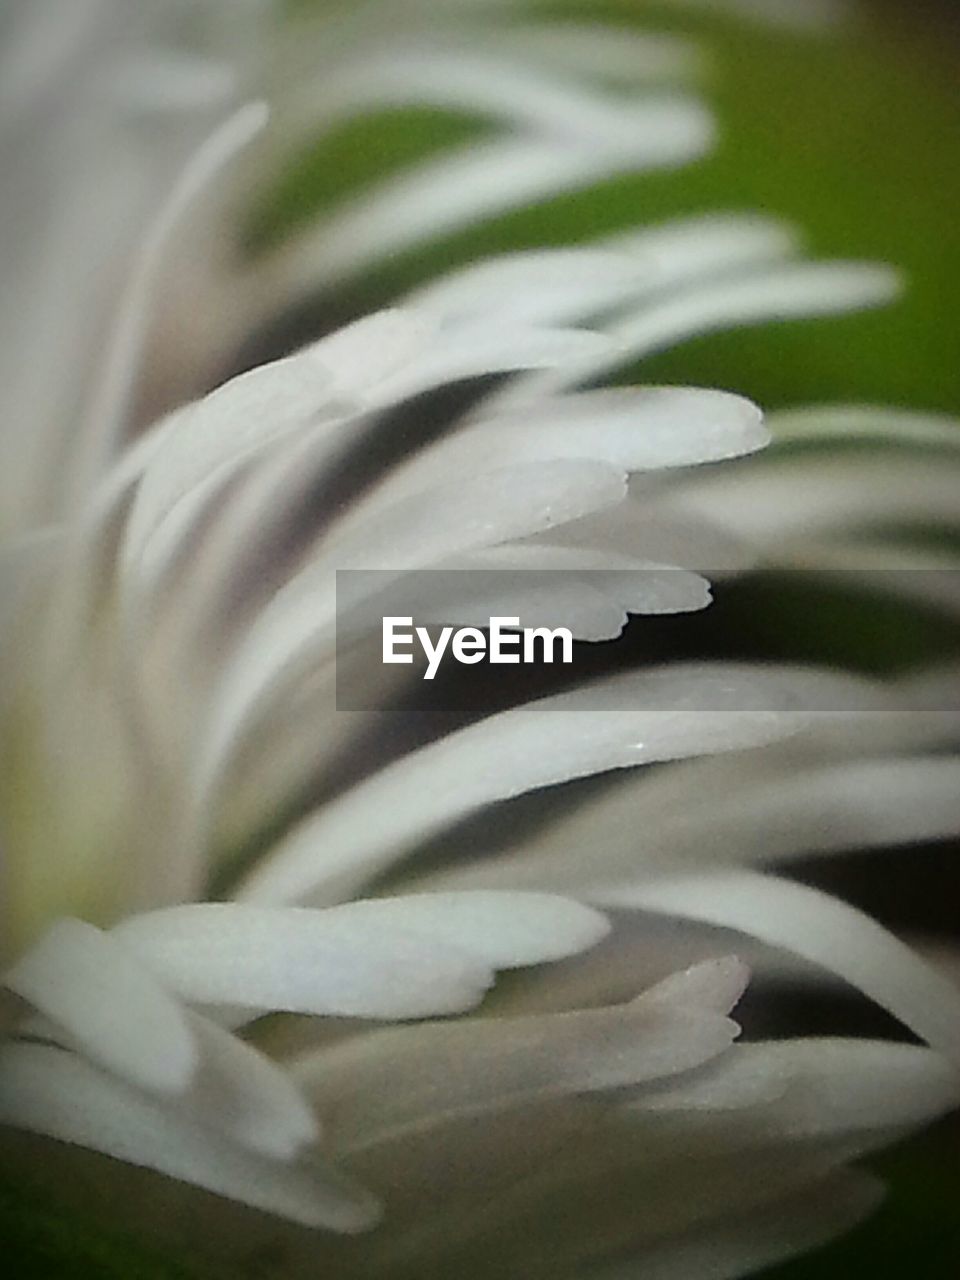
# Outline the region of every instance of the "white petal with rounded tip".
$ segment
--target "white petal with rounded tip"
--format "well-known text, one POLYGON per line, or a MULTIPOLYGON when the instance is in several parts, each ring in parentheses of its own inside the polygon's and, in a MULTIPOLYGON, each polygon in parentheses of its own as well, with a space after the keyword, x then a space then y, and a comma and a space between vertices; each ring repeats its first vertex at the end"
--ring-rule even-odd
POLYGON ((611 389, 562 398, 547 398, 527 410, 488 419, 482 418, 458 429, 389 474, 347 524, 359 525, 373 510, 487 468, 492 457, 502 466, 588 458, 630 472, 685 466, 739 456, 761 448, 770 441, 759 410, 747 400, 723 392, 665 388, 611 389))
POLYGON ((195 904, 134 917, 116 927, 115 933, 151 968, 186 999, 202 1005, 235 1005, 255 1012, 276 1011, 386 1018, 413 1018, 464 1011, 479 1002, 492 982, 492 966, 465 949, 435 940, 404 924, 402 911, 371 911, 366 919, 304 909, 264 909, 228 904, 195 904))
POLYGON ((549 324, 565 323, 585 319, 628 299, 639 288, 657 280, 656 264, 652 259, 599 246, 518 252, 487 259, 445 275, 408 296, 408 303, 449 320, 500 321, 515 324, 519 322, 549 324))
POLYGON ((492 1018, 417 1028, 389 1030, 354 1038, 334 1048, 306 1054, 295 1064, 296 1077, 322 1113, 329 1113, 334 1144, 349 1149, 380 1143, 450 1119, 564 1095, 615 1089, 690 1070, 729 1048, 739 1028, 711 1006, 725 1001, 673 1001, 662 993, 653 998, 644 994, 628 1004, 606 1008, 508 1019, 492 1018))
POLYGON ((737 930, 824 967, 858 989, 945 1055, 960 1062, 960 990, 931 968, 900 941, 865 914, 818 890, 760 874, 731 872, 726 874, 693 876, 590 893, 590 899, 604 905, 633 908, 687 918, 737 930))
POLYGON ((857 263, 779 263, 728 277, 716 277, 641 303, 638 308, 605 328, 613 342, 609 355, 569 365, 559 372, 529 377, 516 390, 516 400, 592 381, 638 359, 692 338, 713 331, 765 322, 845 313, 889 302, 899 291, 899 277, 889 268, 857 263))
POLYGON ((380 1209, 370 1195, 318 1160, 296 1164, 272 1161, 237 1146, 169 1106, 163 1106, 100 1072, 95 1066, 62 1049, 43 1045, 9 1042, 0 1048, 0 1122, 99 1151, 134 1165, 145 1167, 308 1226, 349 1233, 366 1229, 376 1222, 380 1209))
POLYGON ((578 902, 551 894, 478 891, 465 893, 427 893, 357 901, 330 909, 341 922, 355 921, 362 929, 368 922, 399 923, 411 931, 476 956, 498 969, 520 967, 569 957, 597 944, 610 930, 604 915, 578 902))
POLYGON ((234 904, 194 904, 135 917, 117 926, 116 932, 163 980, 193 1002, 251 1009, 392 1018, 419 1017, 460 1011, 476 1004, 490 984, 493 969, 521 966, 566 957, 593 945, 608 931, 604 916, 580 904, 548 895, 479 893, 422 895, 357 902, 327 910, 253 908, 234 904))
POLYGON ((4 975, 1 982, 66 1032, 70 1041, 94 1061, 141 1087, 167 1093, 185 1091, 198 1063, 197 1047, 185 1013, 133 954, 114 938, 87 923, 69 918, 60 920, 4 975))
POLYGON ((728 666, 678 666, 615 678, 576 691, 530 703, 473 724, 393 764, 304 821, 247 880, 241 894, 252 901, 342 900, 417 844, 479 808, 538 788, 612 769, 757 744, 790 733, 798 724, 797 688, 777 675, 728 666))
POLYGON ((748 967, 734 955, 701 962, 669 975, 643 993, 643 1000, 675 1007, 708 1009, 727 1014, 737 1003, 745 991, 750 975, 748 967))
POLYGON ((388 581, 372 596, 368 584, 359 583, 357 608, 351 603, 351 585, 356 579, 338 580, 338 644, 354 635, 379 634, 383 617, 411 615, 423 624, 488 626, 492 616, 517 617, 521 627, 568 627, 574 639, 594 641, 614 638, 622 632, 629 615, 685 612, 705 608, 711 599, 709 584, 696 574, 637 561, 613 553, 531 543, 515 543, 459 556, 423 574, 383 575, 388 581))

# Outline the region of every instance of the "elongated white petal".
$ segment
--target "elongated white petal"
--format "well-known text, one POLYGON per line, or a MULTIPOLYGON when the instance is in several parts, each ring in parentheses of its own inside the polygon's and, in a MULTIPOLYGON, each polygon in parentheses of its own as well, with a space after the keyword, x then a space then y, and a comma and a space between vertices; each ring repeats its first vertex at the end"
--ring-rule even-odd
MULTIPOLYGON (((147 474, 140 486, 126 536, 125 556, 129 561, 142 554, 143 544, 157 526, 200 485, 207 484, 248 455, 323 412, 329 418, 345 407, 331 368, 322 357, 322 343, 299 354, 250 371, 224 385, 196 404, 178 412, 147 461, 147 474)), ((371 349, 382 352, 409 341, 404 321, 389 315, 359 323, 369 331, 371 349)))
POLYGON ((476 320, 552 324, 574 322, 607 310, 631 297, 637 289, 657 282, 658 266, 654 257, 600 246, 517 252, 481 261, 441 277, 409 295, 408 303, 451 320, 476 320))
POLYGON ((929 757, 850 762, 833 760, 825 766, 805 767, 791 758, 783 760, 780 771, 762 768, 759 762, 744 760, 740 769, 685 769, 672 788, 669 777, 622 787, 584 806, 529 844, 487 868, 489 884, 503 871, 505 887, 534 886, 573 893, 596 883, 632 882, 697 868, 710 872, 726 866, 768 864, 795 857, 942 839, 960 831, 960 759, 929 757))
POLYGON ((310 109, 318 117, 347 116, 360 111, 416 105, 452 109, 502 120, 510 126, 576 141, 615 138, 624 130, 624 118, 634 104, 541 68, 508 52, 491 52, 484 48, 482 39, 473 47, 425 47, 412 44, 378 51, 333 70, 310 90, 310 109))
POLYGON ((630 255, 650 264, 652 271, 649 281, 651 293, 657 292, 659 302, 664 300, 664 291, 678 286, 702 282, 777 263, 795 255, 799 247, 798 234, 791 226, 773 218, 752 213, 712 213, 674 219, 663 224, 615 233, 598 242, 598 247, 617 253, 630 255))
POLYGON ((827 531, 888 524, 892 521, 957 522, 957 471, 943 457, 858 457, 831 457, 828 466, 822 458, 801 457, 767 465, 766 461, 721 477, 691 476, 670 486, 675 497, 692 515, 721 525, 765 548, 767 555, 783 550, 784 544, 795 543, 798 548, 827 531))
POLYGON ((752 782, 747 776, 736 795, 714 795, 680 815, 645 830, 642 846, 635 848, 640 861, 648 849, 659 868, 695 862, 706 867, 724 862, 775 862, 784 858, 853 849, 864 849, 946 838, 960 830, 960 758, 927 757, 846 763, 835 762, 825 767, 752 782))
POLYGON ((545 895, 478 894, 424 895, 350 903, 332 910, 264 909, 226 904, 191 905, 136 917, 119 925, 116 932, 168 983, 193 1002, 250 1009, 379 1017, 411 1017, 460 1011, 479 1001, 491 981, 493 968, 510 968, 565 957, 595 944, 608 930, 603 916, 577 903, 545 895))
POLYGON ((272 1161, 237 1146, 210 1129, 140 1094, 65 1050, 37 1044, 8 1043, 0 1048, 0 1119, 3 1123, 99 1151, 136 1165, 149 1168, 304 1225, 344 1232, 362 1231, 376 1223, 379 1208, 370 1195, 318 1160, 296 1165, 272 1161))
POLYGON ((881 443, 936 447, 952 451, 960 450, 960 421, 947 415, 926 414, 884 406, 842 405, 807 406, 801 409, 781 411, 771 415, 770 424, 777 442, 830 443, 841 444, 848 440, 869 439, 881 443))
POLYGON ((338 901, 402 857, 413 845, 483 806, 545 786, 607 770, 745 746, 775 739, 796 727, 796 688, 768 673, 742 673, 734 667, 680 666, 617 678, 567 694, 533 702, 479 722, 401 760, 304 821, 249 878, 241 892, 252 901, 338 901))
POLYGON ((482 323, 451 324, 440 327, 418 357, 365 389, 362 402, 369 408, 386 407, 436 387, 489 374, 526 370, 550 369, 583 359, 598 358, 610 350, 611 340, 601 333, 520 322, 490 327, 482 323))
POLYGON ((621 172, 682 163, 703 151, 710 140, 711 123, 699 105, 678 100, 661 106, 644 104, 623 110, 616 135, 587 142, 536 135, 477 142, 385 182, 343 208, 316 233, 295 246, 277 266, 277 288, 303 290, 313 280, 336 281, 388 255, 519 205, 588 185, 621 172))
POLYGON ((497 968, 513 968, 565 958, 592 947, 606 935, 610 926, 599 912, 572 900, 548 894, 528 893, 517 894, 479 891, 468 893, 429 893, 356 901, 331 909, 340 922, 356 921, 362 928, 369 922, 398 923, 413 932, 474 955, 497 968))
MULTIPOLYGON (((408 303, 449 319, 481 319, 488 324, 500 319, 515 323, 520 319, 554 324, 576 322, 611 312, 616 307, 655 294, 659 299, 665 291, 736 268, 762 264, 790 256, 796 248, 796 238, 790 229, 773 220, 754 216, 711 214, 611 236, 587 246, 513 252, 455 270, 409 295, 408 303)), ((509 403, 509 390, 502 397, 509 403)))
POLYGON ((891 269, 872 265, 840 262, 776 264, 724 278, 715 278, 643 304, 607 329, 615 344, 608 355, 567 367, 561 372, 528 379, 529 394, 578 385, 596 379, 625 364, 707 332, 771 321, 844 313, 887 302, 898 293, 899 279, 891 269))
POLYGON ((545 400, 525 412, 475 422, 461 428, 389 475, 352 518, 354 526, 369 518, 370 511, 488 467, 491 456, 503 465, 519 465, 568 459, 592 459, 631 472, 688 465, 738 456, 763 447, 770 439, 761 422, 761 413, 747 400, 720 392, 655 388, 616 389, 545 400))
POLYGON ((197 1046, 185 1012, 134 956, 109 935, 76 919, 61 919, 3 977, 3 985, 34 1006, 68 1035, 70 1041, 96 1062, 141 1087, 167 1093, 183 1092, 198 1064, 197 1046))
POLYGON ((462 1116, 558 1096, 618 1088, 691 1069, 727 1049, 738 1030, 725 1016, 729 992, 723 976, 718 1012, 716 999, 673 998, 665 991, 644 995, 628 1004, 601 1009, 510 1019, 490 1018, 426 1027, 397 1029, 351 1039, 337 1047, 305 1056, 297 1063, 296 1076, 322 1113, 330 1111, 333 1143, 349 1149, 378 1143, 462 1116))
POLYGON ((887 931, 863 913, 815 889, 755 873, 735 873, 695 876, 591 894, 592 899, 602 903, 675 915, 738 930, 822 966, 863 992, 931 1045, 953 1059, 960 1060, 960 991, 887 931))
POLYGON ((492 965, 467 949, 436 939, 405 923, 402 907, 339 912, 264 909, 226 904, 195 904, 135 917, 116 927, 117 936, 184 998, 203 1005, 233 1005, 255 1012, 276 1011, 391 1018, 421 1017, 461 1011, 478 1003, 492 981, 492 965))
POLYGON ((597 641, 619 636, 630 614, 654 614, 692 611, 706 607, 711 598, 708 584, 696 574, 637 561, 611 553, 535 543, 514 543, 456 557, 423 574, 382 575, 389 581, 373 596, 360 580, 359 607, 352 607, 351 578, 338 580, 338 644, 355 634, 379 632, 384 616, 414 616, 419 623, 488 626, 492 617, 517 617, 522 627, 568 627, 574 639, 597 641))

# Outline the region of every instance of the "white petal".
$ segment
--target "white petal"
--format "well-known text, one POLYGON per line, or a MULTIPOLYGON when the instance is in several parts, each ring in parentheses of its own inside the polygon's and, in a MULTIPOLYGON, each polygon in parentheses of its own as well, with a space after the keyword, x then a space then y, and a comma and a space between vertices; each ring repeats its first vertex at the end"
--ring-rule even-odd
POLYGON ((547 895, 478 894, 422 895, 350 903, 330 910, 252 908, 230 904, 199 904, 138 916, 117 927, 125 942, 187 999, 208 1005, 232 1005, 257 1011, 278 1010, 374 1017, 409 1017, 460 1011, 478 1002, 492 979, 492 969, 516 967, 566 957, 594 945, 608 931, 604 917, 580 904, 547 895))
POLYGON ((341 922, 355 921, 362 929, 369 923, 399 924, 417 934, 474 955, 498 969, 518 967, 566 958, 593 946, 609 932, 609 925, 601 913, 572 900, 543 893, 504 893, 479 891, 466 893, 429 893, 356 901, 331 909, 341 922))
POLYGON ((615 138, 622 132, 629 104, 615 95, 600 93, 566 76, 559 76, 513 54, 487 51, 480 40, 470 47, 465 42, 454 48, 395 45, 386 50, 377 50, 333 70, 309 91, 310 111, 314 118, 342 117, 370 109, 394 109, 410 105, 430 106, 501 119, 506 124, 576 141, 615 138))
POLYGON ((524 370, 551 369, 584 359, 598 358, 610 352, 611 341, 602 334, 580 329, 568 329, 520 323, 487 326, 482 322, 446 326, 436 332, 418 356, 379 381, 371 382, 361 393, 363 405, 374 408, 386 407, 436 387, 489 374, 524 370))
POLYGON ((699 105, 678 100, 670 103, 632 105, 624 109, 614 136, 586 142, 532 135, 476 142, 390 179, 340 209, 318 232, 299 243, 277 265, 277 289, 304 291, 314 281, 334 282, 388 255, 520 205, 579 188, 623 172, 681 163, 701 153, 709 143, 712 125, 699 105))
POLYGON ((492 967, 466 949, 438 941, 410 927, 388 907, 363 914, 301 909, 265 909, 225 904, 195 904, 134 917, 117 927, 117 934, 163 981, 192 1003, 243 1007, 252 1012, 277 1011, 383 1018, 409 1018, 459 1012, 478 1003, 492 982, 492 967))
POLYGON ((352 1233, 374 1225, 379 1208, 367 1193, 318 1160, 297 1165, 274 1162, 238 1147, 216 1133, 180 1115, 174 1107, 164 1107, 101 1073, 95 1066, 57 1047, 11 1042, 0 1048, 0 1119, 3 1123, 89 1148, 142 1167, 146 1167, 305 1225, 352 1233))
POLYGON ((609 1008, 510 1019, 486 1018, 425 1027, 396 1029, 353 1038, 331 1049, 305 1055, 296 1066, 296 1076, 322 1113, 329 1111, 333 1142, 347 1148, 372 1145, 460 1117, 558 1096, 614 1089, 689 1070, 729 1048, 738 1028, 723 1015, 689 999, 673 1000, 662 992, 609 1008))
POLYGON ((546 400, 517 414, 480 419, 460 428, 394 471, 377 488, 352 518, 355 525, 382 506, 489 468, 491 457, 504 466, 561 460, 590 459, 632 472, 682 466, 734 457, 760 449, 769 441, 758 409, 745 399, 721 392, 663 388, 608 390, 546 400))
POLYGON ((411 616, 423 624, 488 626, 492 617, 518 617, 520 627, 568 627, 574 639, 596 641, 619 636, 630 614, 665 614, 703 609, 711 600, 709 585, 698 575, 682 570, 658 566, 603 551, 582 551, 576 548, 523 541, 458 556, 422 574, 383 575, 389 582, 374 595, 369 594, 369 584, 359 581, 359 608, 351 604, 351 585, 357 579, 339 579, 337 635, 342 654, 344 641, 352 635, 379 634, 384 616, 411 616))
POLYGON ((114 938, 77 919, 60 919, 3 977, 3 983, 66 1032, 70 1041, 96 1062, 141 1087, 167 1093, 184 1091, 198 1063, 197 1047, 185 1012, 133 955, 114 938))
POLYGON ((598 246, 516 252, 480 261, 439 278, 410 295, 407 302, 432 314, 456 321, 472 320, 550 324, 575 322, 607 310, 657 278, 656 263, 650 258, 598 246))
POLYGON ((650 263, 654 270, 649 284, 657 290, 716 277, 736 269, 778 262, 795 254, 799 247, 798 235, 793 228, 775 219, 755 214, 719 213, 712 212, 618 233, 604 238, 597 246, 613 252, 626 253, 650 263))
POLYGON ((503 872, 505 887, 534 886, 573 893, 599 883, 629 882, 696 869, 710 872, 726 866, 768 864, 789 858, 941 839, 960 831, 960 761, 955 756, 846 762, 839 759, 814 768, 787 757, 777 769, 763 768, 757 760, 727 761, 728 769, 684 767, 674 780, 666 770, 660 777, 623 785, 584 805, 508 857, 487 868, 490 884, 503 872))
POLYGON ((734 873, 694 876, 590 894, 591 899, 606 905, 624 906, 701 921, 736 930, 793 953, 828 970, 854 986, 945 1055, 960 1062, 960 991, 896 938, 863 913, 815 889, 756 873, 734 873))
POLYGON ((677 291, 667 291, 667 298, 641 302, 637 309, 606 328, 614 343, 608 355, 566 366, 562 371, 528 378, 510 398, 530 397, 595 380, 621 366, 701 334, 763 322, 844 313, 887 302, 899 291, 898 277, 888 268, 863 264, 839 263, 788 263, 706 280, 677 291))
POLYGON ((693 516, 713 522, 761 545, 769 557, 790 539, 800 545, 829 531, 907 521, 957 523, 957 473, 943 457, 905 456, 866 457, 858 456, 799 457, 775 461, 773 457, 731 473, 708 477, 702 473, 670 485, 673 495, 693 516))
POLYGON ((777 442, 821 442, 841 444, 848 440, 872 439, 880 443, 900 444, 912 447, 927 446, 956 451, 960 446, 960 421, 947 415, 925 414, 883 406, 859 405, 824 405, 784 411, 771 415, 770 424, 777 442))
POLYGON ((534 789, 612 769, 746 746, 777 738, 797 727, 797 687, 777 673, 741 671, 734 666, 678 666, 615 678, 569 693, 530 703, 476 723, 394 763, 296 827, 245 884, 242 895, 253 901, 339 900, 394 863, 419 842, 482 807, 534 789))

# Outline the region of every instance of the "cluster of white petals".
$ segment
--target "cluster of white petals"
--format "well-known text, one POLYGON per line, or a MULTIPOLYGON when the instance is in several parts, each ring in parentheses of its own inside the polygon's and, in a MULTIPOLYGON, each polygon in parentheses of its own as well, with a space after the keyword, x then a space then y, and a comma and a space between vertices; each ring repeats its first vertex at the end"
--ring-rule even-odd
MULTIPOLYGON (((960 1102, 960 996, 950 981, 864 913, 774 871, 794 858, 946 837, 959 825, 955 671, 886 682, 802 667, 677 661, 522 703, 398 747, 376 715, 337 709, 337 570, 548 569, 580 640, 617 636, 630 615, 693 612, 710 602, 702 567, 742 573, 758 562, 819 563, 855 547, 866 569, 888 548, 870 530, 917 517, 955 521, 955 427, 902 413, 835 408, 774 420, 777 441, 876 437, 877 452, 829 464, 812 451, 731 465, 771 439, 754 405, 726 391, 601 385, 645 355, 713 329, 860 309, 889 299, 897 279, 882 266, 805 260, 791 231, 759 215, 709 215, 563 248, 533 248, 468 264, 298 351, 183 400, 269 312, 456 227, 617 174, 689 161, 710 143, 710 114, 684 91, 664 88, 692 66, 682 44, 475 3, 340 6, 286 32, 260 4, 32 0, 11 7, 0 156, 21 175, 0 205, 0 264, 13 304, 0 305, 0 586, 0 730, 4 986, 12 1004, 0 1050, 0 1122, 165 1175, 235 1203, 217 1246, 240 1262, 266 1232, 283 1274, 542 1276, 707 1280, 744 1274, 836 1234, 874 1206, 877 1187, 848 1164, 960 1102), (253 266, 227 265, 237 197, 223 171, 255 167, 366 112, 412 105, 451 109, 486 121, 483 137, 416 163, 317 218, 253 266), (749 978, 750 969, 844 983, 895 1017, 913 1040, 746 1040, 730 1017, 749 978), (539 825, 468 859, 455 856, 462 822, 500 813, 527 793, 543 793, 539 825), (268 40, 287 79, 258 157, 266 110, 237 104, 268 40), (571 813, 546 790, 609 774, 571 813), (588 569, 606 569, 606 591, 579 592, 588 569)), ((389 701, 410 682, 360 671, 389 701)))

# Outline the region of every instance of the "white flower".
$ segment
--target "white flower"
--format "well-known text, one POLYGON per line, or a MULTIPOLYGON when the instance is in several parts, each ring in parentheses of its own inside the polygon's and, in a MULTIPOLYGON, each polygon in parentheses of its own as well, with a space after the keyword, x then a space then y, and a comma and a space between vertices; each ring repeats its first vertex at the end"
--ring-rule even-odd
MULTIPOLYGON (((326 1233, 284 1236, 285 1267, 337 1266, 339 1274, 496 1274, 506 1230, 512 1271, 618 1275, 630 1256, 646 1276, 736 1275, 833 1233, 874 1203, 873 1185, 839 1166, 957 1103, 960 1007, 954 988, 881 928, 848 906, 755 869, 794 854, 941 833, 957 823, 950 759, 929 754, 955 737, 955 723, 915 712, 916 690, 801 669, 676 663, 509 709, 347 771, 371 718, 335 709, 335 569, 549 565, 561 591, 587 565, 646 572, 577 603, 577 636, 613 635, 628 614, 701 609, 709 594, 696 568, 723 546, 739 564, 750 532, 729 508, 741 478, 698 481, 686 468, 751 454, 768 440, 757 409, 736 395, 691 389, 586 389, 636 357, 710 328, 867 306, 891 294, 891 273, 859 264, 806 264, 782 227, 749 215, 702 218, 569 249, 526 251, 470 265, 280 361, 256 368, 177 408, 185 384, 298 283, 338 278, 475 217, 626 169, 689 159, 710 136, 704 109, 683 99, 652 102, 599 86, 594 65, 610 44, 601 30, 531 25, 513 47, 491 15, 462 12, 398 45, 370 41, 372 7, 327 20, 324 76, 280 110, 314 129, 373 105, 426 102, 492 113, 501 132, 367 193, 251 272, 194 270, 229 220, 194 211, 205 186, 263 125, 261 108, 222 111, 233 90, 218 64, 155 51, 203 17, 222 40, 220 6, 90 3, 25 7, 3 155, 27 159, 25 191, 50 223, 4 211, 4 267, 29 285, 25 312, 3 307, 5 511, 1 575, 12 609, 0 632, 6 990, 17 1000, 0 1054, 0 1116, 7 1124, 116 1157, 326 1233), (732 1044, 745 967, 690 921, 722 926, 825 968, 884 1007, 931 1047, 853 1041, 732 1044), (438 866, 416 855, 460 822, 525 794, 619 769, 625 782, 498 857, 438 866), (181 315, 185 288, 205 315, 230 302, 237 313, 170 383, 166 318, 181 315), (437 433, 381 467, 376 452, 406 410, 469 388, 437 433), (281 1054, 258 1017, 296 1014, 297 1052, 281 1054), (522 971, 477 1018, 456 1018, 482 1001, 498 970, 522 971), (138 402, 166 411, 137 435, 138 402)), ((217 1245, 242 1257, 263 1221, 239 1214, 217 1245)), ((677 47, 640 43, 661 75, 677 47)), ((254 69, 256 41, 240 38, 236 57, 254 69)), ((770 956, 743 943, 760 973, 770 956)))

